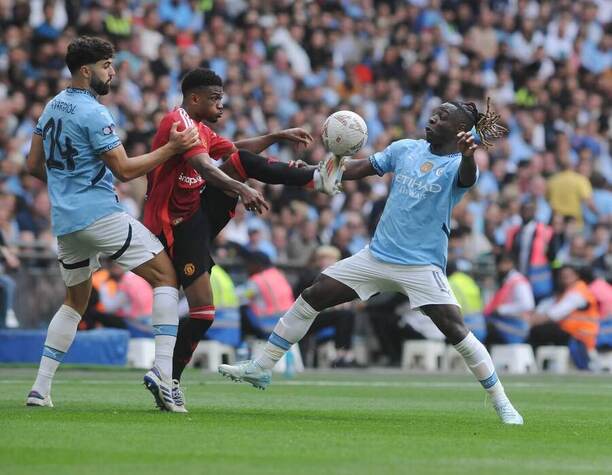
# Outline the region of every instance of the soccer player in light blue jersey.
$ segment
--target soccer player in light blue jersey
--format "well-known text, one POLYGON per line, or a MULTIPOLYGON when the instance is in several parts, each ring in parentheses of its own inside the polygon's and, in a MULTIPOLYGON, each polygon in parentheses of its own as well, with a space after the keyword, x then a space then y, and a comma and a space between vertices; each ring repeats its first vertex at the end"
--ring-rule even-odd
POLYGON ((491 397, 493 405, 502 422, 508 424, 522 424, 523 420, 506 395, 487 350, 465 326, 459 306, 445 276, 451 213, 453 208, 477 181, 478 172, 473 155, 477 146, 470 131, 474 126, 485 146, 491 145, 490 140, 501 136, 505 129, 498 124, 499 116, 491 111, 488 104, 486 114, 479 113, 473 103, 447 102, 434 110, 426 128, 426 140, 399 140, 367 159, 345 161, 344 180, 353 180, 376 174, 394 173, 390 194, 370 245, 358 253, 327 268, 308 289, 301 294, 292 307, 279 321, 259 357, 254 360, 232 365, 220 365, 219 372, 235 380, 248 382, 262 389, 270 383, 270 370, 292 345, 305 335, 317 314, 323 310, 358 298, 365 300, 380 292, 399 292, 408 296, 411 307, 428 315, 462 356, 473 373, 491 397))
POLYGON ((26 400, 27 406, 53 406, 50 395, 53 376, 76 335, 78 324, 89 300, 93 273, 99 266, 98 258, 102 254, 147 280, 154 287, 153 322, 155 337, 155 365, 145 376, 144 381, 160 408, 175 412, 185 412, 175 406, 171 397, 172 383, 171 379, 172 357, 178 322, 178 295, 176 277, 172 264, 161 243, 140 223, 124 212, 115 193, 113 182, 115 177, 121 181, 127 181, 145 174, 163 162, 199 143, 199 137, 196 128, 177 133, 178 123, 173 126, 168 144, 149 154, 128 158, 115 129, 114 121, 108 110, 97 100, 98 96, 108 94, 115 71, 112 65, 114 50, 108 41, 96 38, 82 37, 72 41, 68 47, 66 62, 72 76, 72 85, 54 97, 46 106, 35 129, 27 164, 31 174, 47 182, 51 206, 52 229, 58 240, 58 257, 61 273, 67 289, 64 302, 50 323, 36 380, 26 400))

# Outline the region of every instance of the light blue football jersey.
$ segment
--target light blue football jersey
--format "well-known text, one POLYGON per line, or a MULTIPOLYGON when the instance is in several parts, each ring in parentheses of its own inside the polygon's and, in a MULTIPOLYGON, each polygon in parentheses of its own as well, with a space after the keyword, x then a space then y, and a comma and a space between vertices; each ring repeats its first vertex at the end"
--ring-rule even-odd
POLYGON ((99 103, 93 94, 84 89, 68 88, 57 95, 46 105, 34 132, 43 138, 51 212, 52 232, 58 236, 81 230, 97 220, 112 213, 123 211, 115 193, 113 175, 101 159, 100 155, 120 145, 121 141, 116 134, 114 120, 106 107, 99 103))
POLYGON ((446 268, 451 212, 469 188, 458 187, 458 172, 461 159, 460 153, 443 156, 431 154, 428 141, 407 139, 394 142, 384 150, 371 156, 370 161, 376 172, 381 176, 388 172, 395 172, 391 188, 384 210, 370 245, 370 250, 375 257, 385 262, 408 265, 436 265, 442 269, 446 268))

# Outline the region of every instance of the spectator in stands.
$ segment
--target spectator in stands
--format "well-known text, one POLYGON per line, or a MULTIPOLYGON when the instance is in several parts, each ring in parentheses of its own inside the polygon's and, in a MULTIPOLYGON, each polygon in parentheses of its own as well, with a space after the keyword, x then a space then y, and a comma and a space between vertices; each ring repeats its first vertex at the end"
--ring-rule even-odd
POLYGON ((8 275, 7 271, 14 271, 18 269, 20 265, 20 261, 16 254, 15 250, 7 246, 5 241, 0 231, 0 328, 7 326, 16 326, 17 322, 14 312, 14 302, 16 287, 15 279, 8 275))
POLYGON ((111 261, 106 263, 104 268, 94 274, 92 297, 83 320, 84 324, 80 329, 88 329, 100 326, 134 329, 139 333, 152 334, 151 322, 153 299, 153 290, 147 282, 132 272, 125 272, 122 267, 111 261))
POLYGON ((543 223, 536 221, 536 203, 534 199, 529 199, 521 205, 520 211, 522 223, 509 229, 507 235, 505 246, 505 251, 509 254, 516 264, 516 270, 528 279, 533 291, 533 295, 537 301, 553 294, 553 279, 551 267, 548 256, 549 248, 549 243, 552 237, 553 231, 551 227, 543 223))
POLYGON ((460 271, 454 261, 449 261, 446 270, 451 288, 460 305, 464 320, 466 325, 481 342, 485 341, 487 334, 487 330, 483 313, 483 304, 479 287, 472 277, 466 272, 460 271))
POLYGON ((215 305, 215 320, 213 325, 206 333, 206 338, 224 343, 235 347, 239 346, 242 340, 241 336, 240 319, 239 300, 233 280, 227 272, 219 265, 215 265, 211 271, 210 280, 213 296, 213 301, 215 305))
MULTIPOLYGON (((323 339, 329 339, 329 330, 333 331, 333 338, 335 345, 336 357, 331 366, 340 368, 349 367, 356 367, 360 366, 356 361, 352 350, 355 318, 354 303, 347 303, 324 311, 319 314, 307 333, 311 338, 306 338, 300 342, 300 348, 305 355, 314 339, 316 345, 323 339)), ((293 289, 294 295, 298 295, 313 283, 316 277, 325 269, 341 259, 340 251, 336 247, 324 245, 317 248, 314 252, 309 264, 302 272, 299 280, 293 289)), ((307 362, 307 357, 302 359, 307 362)))
POLYGON ((241 300, 241 318, 243 335, 254 335, 262 340, 267 338, 282 315, 290 308, 294 301, 293 293, 290 285, 285 276, 278 268, 274 267, 268 255, 260 251, 245 252, 243 256, 248 278, 247 282, 236 290, 241 300))
POLYGON ((575 268, 566 264, 559 271, 559 292, 555 298, 541 302, 529 319, 532 327, 530 333, 530 343, 536 348, 542 345, 569 345, 571 354, 574 362, 579 369, 587 369, 589 361, 588 353, 595 349, 599 326, 599 312, 597 299, 575 268))
POLYGON ((497 256, 497 279, 499 288, 485 307, 484 311, 487 321, 488 334, 487 339, 487 344, 500 343, 504 344, 521 343, 525 342, 529 334, 529 312, 533 311, 535 305, 531 285, 525 276, 516 270, 513 259, 509 254, 503 253, 497 256))
POLYGON ((564 139, 558 142, 559 161, 562 167, 562 171, 552 176, 548 182, 548 197, 551 206, 554 213, 575 218, 581 226, 583 221, 582 204, 586 205, 596 216, 598 212, 593 200, 592 193, 592 188, 588 178, 576 172, 571 162, 570 156, 569 145, 565 145, 565 141, 565 136, 561 135, 564 139))

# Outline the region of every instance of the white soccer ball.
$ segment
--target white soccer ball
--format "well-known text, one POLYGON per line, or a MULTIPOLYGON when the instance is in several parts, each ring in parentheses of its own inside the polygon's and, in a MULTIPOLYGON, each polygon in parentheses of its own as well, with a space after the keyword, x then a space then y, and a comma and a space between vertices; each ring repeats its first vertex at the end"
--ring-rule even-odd
POLYGON ((361 116, 354 112, 350 111, 338 111, 329 116, 326 120, 323 126, 322 137, 323 145, 328 151, 337 156, 351 156, 356 154, 366 144, 368 135, 366 123, 361 116))

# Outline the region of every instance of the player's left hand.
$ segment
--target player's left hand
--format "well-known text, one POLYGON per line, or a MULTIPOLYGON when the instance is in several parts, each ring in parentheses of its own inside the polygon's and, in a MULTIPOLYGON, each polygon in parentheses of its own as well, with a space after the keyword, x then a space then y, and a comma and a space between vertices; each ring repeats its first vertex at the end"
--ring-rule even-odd
POLYGON ((461 132, 457 134, 459 151, 461 152, 462 156, 471 157, 474 153, 477 148, 477 144, 475 143, 473 135, 469 132, 461 132))
POLYGON ((308 147, 313 141, 313 137, 305 130, 301 128, 292 128, 283 130, 278 133, 278 139, 293 142, 299 145, 303 145, 304 147, 308 147))

